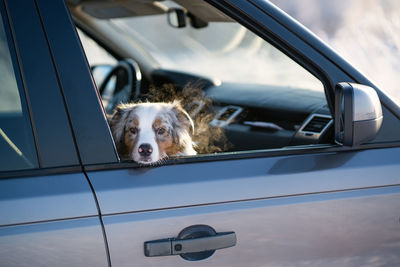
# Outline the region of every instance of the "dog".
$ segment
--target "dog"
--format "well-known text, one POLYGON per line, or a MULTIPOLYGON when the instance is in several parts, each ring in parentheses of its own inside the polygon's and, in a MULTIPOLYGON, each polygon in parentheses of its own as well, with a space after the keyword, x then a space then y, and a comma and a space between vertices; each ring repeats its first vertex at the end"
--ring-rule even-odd
POLYGON ((178 101, 167 103, 159 102, 153 103, 147 102, 143 103, 121 104, 117 106, 109 121, 110 128, 120 157, 124 160, 132 160, 144 165, 156 165, 171 156, 177 156, 196 155, 195 145, 192 139, 194 132, 194 124, 188 113, 183 109, 178 101))

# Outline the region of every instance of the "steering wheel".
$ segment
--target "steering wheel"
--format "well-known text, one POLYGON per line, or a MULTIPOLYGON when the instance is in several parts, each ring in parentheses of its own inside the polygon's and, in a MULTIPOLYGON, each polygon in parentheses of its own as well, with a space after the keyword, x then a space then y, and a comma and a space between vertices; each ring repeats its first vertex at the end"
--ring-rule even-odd
POLYGON ((109 100, 105 107, 106 114, 112 114, 116 106, 121 103, 127 103, 131 101, 136 101, 140 95, 141 79, 142 77, 139 66, 134 60, 130 59, 124 59, 126 60, 119 61, 117 65, 111 70, 101 83, 99 87, 99 92, 103 100, 109 100), (107 86, 114 75, 116 79, 114 88, 107 88, 107 86))

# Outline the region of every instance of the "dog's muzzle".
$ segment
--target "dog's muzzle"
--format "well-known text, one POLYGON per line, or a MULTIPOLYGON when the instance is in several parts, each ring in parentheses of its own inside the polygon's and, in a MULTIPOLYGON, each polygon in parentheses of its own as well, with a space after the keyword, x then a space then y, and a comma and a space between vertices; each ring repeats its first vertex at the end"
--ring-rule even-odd
POLYGON ((139 155, 143 157, 148 157, 152 154, 153 150, 152 146, 149 144, 141 144, 138 149, 139 155))

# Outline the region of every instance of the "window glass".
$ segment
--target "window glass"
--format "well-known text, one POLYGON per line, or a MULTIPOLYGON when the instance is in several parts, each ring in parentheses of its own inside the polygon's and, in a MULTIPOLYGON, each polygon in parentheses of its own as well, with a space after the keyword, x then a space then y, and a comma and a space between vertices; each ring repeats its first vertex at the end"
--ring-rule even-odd
POLYGON ((0 84, 1 82, 0 92, 0 171, 26 169, 38 167, 37 159, 29 116, 24 98, 25 98, 17 72, 17 68, 14 66, 12 57, 15 55, 8 43, 5 26, 0 14, 0 84))
POLYGON ((96 43, 95 41, 90 38, 83 32, 79 29, 77 29, 78 34, 85 49, 85 53, 90 66, 98 65, 101 64, 112 65, 117 63, 117 60, 111 55, 103 48, 96 43))
MULTIPOLYGON (((109 53, 96 42, 88 36, 77 27, 77 30, 89 64, 91 67, 93 77, 95 82, 97 86, 100 86, 105 77, 113 67, 117 64, 117 60, 109 53)), ((106 88, 107 92, 111 90, 115 81, 115 77, 112 77, 106 88)), ((102 99, 103 106, 107 106, 107 101, 104 96, 102 99)))
MULTIPOLYGON (((141 97, 129 101, 172 102, 179 99, 182 107, 193 121, 194 130, 189 126, 185 136, 191 136, 194 150, 199 154, 261 150, 332 142, 332 120, 321 81, 301 65, 266 41, 206 3, 194 4, 190 1, 157 1, 152 8, 156 8, 162 5, 164 11, 171 8, 169 13, 154 14, 152 10, 143 7, 140 1, 132 1, 129 11, 116 3, 112 6, 92 5, 82 3, 82 8, 73 8, 74 15, 84 17, 96 26, 92 35, 110 40, 112 49, 120 47, 124 55, 128 54, 138 63, 142 70, 141 97), (175 7, 186 14, 186 25, 180 28, 174 27, 167 18, 174 18, 175 7)), ((170 128, 162 122, 162 118, 143 111, 126 112, 129 106, 121 107, 121 110, 109 109, 109 104, 124 102, 132 95, 132 90, 124 82, 124 69, 115 72, 115 80, 110 80, 114 96, 106 95, 112 99, 105 104, 110 126, 121 160, 132 160, 147 164, 148 155, 152 155, 157 152, 162 156, 177 156, 195 154, 191 148, 183 152, 179 146, 169 150, 169 144, 174 144, 176 135, 170 140, 168 136, 170 128), (142 138, 145 131, 150 137, 142 138), (156 124, 152 125, 147 121, 154 120, 156 124), (140 116, 144 116, 142 123, 140 116), (146 131, 141 128, 147 126, 146 131)), ((91 53, 92 47, 86 36, 80 37, 87 55, 91 53)), ((181 114, 178 117, 186 126, 190 124, 185 116, 181 114)), ((105 90, 99 93, 105 98, 105 90)), ((177 125, 180 121, 173 121, 172 125, 177 125)), ((99 61, 108 59, 95 58, 99 61)), ((184 144, 190 143, 186 138, 184 144)))
POLYGON ((195 73, 226 82, 252 83, 287 86, 323 91, 323 87, 320 81, 303 68, 277 49, 238 23, 232 22, 210 22, 206 27, 199 29, 188 27, 177 29, 170 26, 166 21, 165 15, 155 15, 129 18, 111 19, 112 25, 122 31, 133 41, 146 49, 158 62, 163 68, 195 73))

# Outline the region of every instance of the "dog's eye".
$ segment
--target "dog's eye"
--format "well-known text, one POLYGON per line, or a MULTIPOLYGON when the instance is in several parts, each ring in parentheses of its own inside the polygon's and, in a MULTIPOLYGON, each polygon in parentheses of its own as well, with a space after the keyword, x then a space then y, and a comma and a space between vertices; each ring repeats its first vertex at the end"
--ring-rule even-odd
POLYGON ((132 134, 137 134, 138 129, 136 127, 132 127, 129 129, 132 134))
POLYGON ((165 129, 160 127, 160 128, 157 129, 157 134, 159 135, 163 135, 164 134, 166 130, 165 129))

